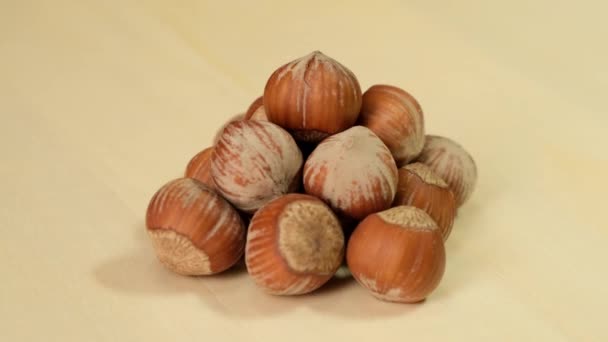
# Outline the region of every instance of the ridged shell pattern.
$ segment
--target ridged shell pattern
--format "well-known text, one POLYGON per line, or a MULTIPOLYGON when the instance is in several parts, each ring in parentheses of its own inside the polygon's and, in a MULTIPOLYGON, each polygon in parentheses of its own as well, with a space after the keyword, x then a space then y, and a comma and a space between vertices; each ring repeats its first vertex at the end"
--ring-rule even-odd
POLYGON ((456 212, 456 204, 454 196, 446 183, 437 176, 427 165, 418 162, 410 164, 403 168, 399 169, 399 180, 397 193, 393 205, 404 205, 413 206, 418 208, 429 214, 439 227, 445 240, 449 237, 453 224, 456 212))
MULTIPOLYGON (((245 256, 246 263, 249 274, 258 286, 268 293, 278 295, 295 295, 308 293, 318 288, 328 281, 339 266, 343 252, 343 239, 337 220, 325 205, 317 199, 307 195, 299 194, 290 194, 279 199, 273 201, 258 211, 254 216, 249 227, 245 256), (328 229, 337 231, 327 233, 330 237, 336 235, 336 239, 331 241, 323 248, 330 258, 336 259, 331 266, 326 263, 302 266, 302 262, 319 262, 319 258, 302 256, 288 253, 287 258, 299 258, 298 262, 291 262, 299 271, 291 268, 280 248, 288 247, 290 242, 281 245, 281 220, 286 206, 306 201, 320 204, 312 210, 323 210, 323 216, 321 220, 316 220, 316 215, 310 216, 309 220, 319 223, 330 220, 328 229), (325 214, 332 216, 328 218, 325 214)), ((295 223, 291 218, 287 218, 289 224, 295 223)), ((304 246, 300 245, 298 250, 302 251, 304 246)), ((283 227, 289 230, 295 227, 283 227)), ((311 255, 310 250, 307 255, 311 255)))
POLYGON ((251 213, 258 209, 271 200, 282 195, 294 190, 294 182, 297 186, 296 177, 299 175, 303 161, 301 152, 294 140, 287 131, 270 122, 257 120, 233 122, 225 128, 216 146, 212 159, 211 172, 218 192, 239 209, 251 213))
POLYGON ((188 164, 186 169, 185 176, 189 178, 193 178, 198 180, 204 184, 212 188, 215 188, 215 185, 211 176, 211 156, 213 151, 213 147, 210 147, 203 150, 197 154, 192 158, 188 164))
POLYGON ((149 204, 146 219, 146 224, 159 258, 163 264, 169 267, 177 265, 182 265, 172 270, 180 273, 195 274, 208 274, 220 272, 232 266, 243 254, 245 242, 245 228, 238 214, 234 208, 212 190, 197 180, 186 178, 180 178, 167 183, 154 195, 149 204))
POLYGON ((309 130, 316 131, 315 136, 307 137, 311 140, 316 140, 322 135, 332 134, 343 130, 351 126, 356 122, 361 106, 362 97, 360 86, 355 76, 350 70, 331 58, 318 51, 316 51, 284 65, 274 72, 269 79, 265 88, 264 99, 265 110, 269 120, 295 132, 296 136, 306 136, 301 130, 309 130))
POLYGON ((423 111, 416 99, 409 93, 397 87, 386 85, 374 85, 363 94, 363 104, 359 120, 360 124, 369 128, 380 137, 391 151, 399 166, 404 165, 417 157, 424 145, 425 140, 423 111))
POLYGON ((447 183, 454 194, 458 207, 467 201, 474 189, 477 179, 477 169, 474 161, 470 154, 460 145, 454 141, 446 137, 431 135, 427 135, 425 145, 417 160, 418 161, 427 165, 441 178, 447 183))
POLYGON ((443 275, 445 267, 445 251, 442 236, 431 218, 421 210, 411 207, 400 206, 377 214, 372 214, 362 221, 351 237, 348 245, 347 260, 350 269, 355 279, 376 297, 382 300, 394 302, 417 302, 423 299, 437 287, 443 275))
POLYGON ((328 203, 334 209, 351 217, 361 219, 371 213, 389 208, 395 196, 397 184, 397 168, 391 153, 381 140, 368 128, 361 126, 355 126, 343 132, 334 135, 321 142, 313 152, 306 162, 304 168, 304 184, 306 192, 320 198, 328 203))

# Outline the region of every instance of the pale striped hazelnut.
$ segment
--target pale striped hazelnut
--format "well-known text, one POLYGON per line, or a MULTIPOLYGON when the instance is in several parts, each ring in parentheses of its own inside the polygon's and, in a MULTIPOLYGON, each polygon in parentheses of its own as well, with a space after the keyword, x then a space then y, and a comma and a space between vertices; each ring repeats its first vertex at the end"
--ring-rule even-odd
POLYGON ((394 199, 396 191, 398 176, 396 164, 389 150, 379 138, 368 128, 361 126, 355 126, 343 132, 334 135, 326 139, 319 144, 306 161, 304 168, 304 186, 306 193, 316 196, 327 203, 338 213, 356 219, 363 219, 369 214, 389 208, 394 199))
POLYGON ((239 209, 251 214, 273 199, 294 191, 299 187, 301 179, 302 155, 296 143, 289 133, 280 127, 268 121, 254 120, 232 122, 222 132, 212 154, 211 167, 211 173, 218 192, 239 209))
POLYGON ((245 119, 245 114, 241 113, 237 114, 230 117, 229 118, 216 132, 213 139, 213 145, 215 145, 219 139, 223 131, 226 127, 228 125, 233 122, 240 121, 245 119))
POLYGON ((457 207, 462 206, 469 198, 475 187, 477 179, 477 167, 471 155, 460 145, 454 141, 445 137, 433 135, 427 135, 425 145, 417 160, 429 166, 435 174, 445 181, 454 194, 456 201, 457 207))

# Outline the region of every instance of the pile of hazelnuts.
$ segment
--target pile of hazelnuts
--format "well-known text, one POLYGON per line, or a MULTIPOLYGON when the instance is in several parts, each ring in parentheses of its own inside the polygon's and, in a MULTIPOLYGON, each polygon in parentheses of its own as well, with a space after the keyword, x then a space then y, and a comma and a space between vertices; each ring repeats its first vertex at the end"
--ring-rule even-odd
POLYGON ((351 71, 335 60, 316 51, 279 67, 268 79, 262 96, 251 105, 245 115, 232 119, 218 132, 213 145, 194 156, 186 168, 185 176, 165 184, 152 198, 147 209, 146 226, 158 258, 168 269, 183 275, 212 275, 226 270, 238 263, 243 255, 248 274, 261 289, 275 295, 297 295, 309 293, 323 286, 342 266, 346 266, 356 281, 380 300, 411 303, 423 300, 438 286, 444 273, 446 259, 444 244, 451 232, 457 209, 468 199, 476 183, 477 171, 473 159, 460 145, 445 137, 425 135, 422 109, 414 97, 396 86, 374 85, 362 94, 357 78, 351 71))

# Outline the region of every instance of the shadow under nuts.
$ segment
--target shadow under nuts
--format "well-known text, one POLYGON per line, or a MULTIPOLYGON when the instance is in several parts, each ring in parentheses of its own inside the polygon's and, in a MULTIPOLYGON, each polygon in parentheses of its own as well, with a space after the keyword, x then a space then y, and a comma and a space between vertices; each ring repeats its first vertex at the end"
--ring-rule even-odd
POLYGON ((316 290, 332 278, 347 276, 343 268, 336 276, 337 269, 347 263, 354 278, 375 297, 386 301, 408 303, 423 301, 438 286, 445 268, 445 242, 451 234, 457 209, 470 197, 477 179, 476 165, 468 152, 449 138, 425 134, 425 124, 422 107, 411 94, 396 86, 379 84, 371 86, 363 95, 356 76, 342 64, 317 50, 276 68, 267 80, 263 90, 242 115, 226 117, 211 146, 194 156, 188 164, 184 178, 170 182, 155 194, 148 207, 147 228, 159 260, 166 267, 177 273, 188 275, 214 274, 230 268, 244 254, 247 271, 255 286, 273 295, 302 295, 316 290))

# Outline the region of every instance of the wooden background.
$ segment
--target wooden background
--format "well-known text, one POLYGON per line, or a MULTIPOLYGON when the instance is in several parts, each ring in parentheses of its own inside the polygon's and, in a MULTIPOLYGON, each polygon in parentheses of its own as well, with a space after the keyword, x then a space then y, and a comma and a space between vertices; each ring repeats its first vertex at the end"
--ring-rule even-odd
POLYGON ((239 1, 2 1, 0 5, 0 329, 2 341, 333 341, 607 341, 606 312, 608 301, 606 194, 608 190, 607 91, 608 87, 607 2, 525 1, 309 1, 305 2, 239 1), (215 130, 231 115, 241 112, 262 92, 267 77, 281 64, 318 49, 354 70, 364 90, 376 82, 402 86, 417 97, 425 111, 427 132, 450 136, 463 144, 476 157, 480 180, 470 202, 461 210, 447 247, 448 261, 444 280, 423 305, 395 305, 376 301, 353 281, 336 281, 311 296, 279 299, 259 292, 242 269, 207 278, 185 278, 168 273, 157 263, 143 225, 147 201, 162 183, 181 175, 190 157, 210 143, 215 130))

